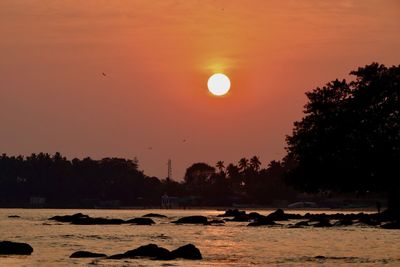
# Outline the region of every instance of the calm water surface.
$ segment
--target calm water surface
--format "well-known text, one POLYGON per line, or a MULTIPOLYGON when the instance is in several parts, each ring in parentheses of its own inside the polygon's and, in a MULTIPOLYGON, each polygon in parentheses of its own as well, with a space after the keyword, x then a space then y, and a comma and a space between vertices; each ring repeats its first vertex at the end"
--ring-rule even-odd
MULTIPOLYGON (((44 209, 0 209, 0 240, 27 242, 35 249, 31 256, 0 256, 0 266, 169 266, 326 266, 400 266, 400 231, 356 226, 328 228, 315 228, 291 229, 284 226, 272 227, 246 227, 247 223, 229 222, 222 226, 176 225, 169 223, 173 220, 183 216, 202 215, 212 218, 223 212, 212 210, 86 210, 44 209), (171 261, 157 261, 145 259, 119 260, 93 259, 70 259, 69 255, 78 250, 85 250, 104 253, 110 255, 124 252, 149 243, 154 243, 169 249, 173 249, 191 242, 200 249, 204 258, 200 261, 177 260, 171 261), (111 225, 93 226, 64 224, 46 220, 51 216, 72 214, 79 212, 95 217, 104 217, 128 219, 152 212, 167 215, 168 218, 154 219, 157 225, 147 226, 125 225, 111 225), (318 260, 313 257, 323 255, 326 259, 318 260), (8 218, 9 215, 18 215, 22 218, 8 218)), ((262 214, 268 214, 271 210, 257 211, 262 214)), ((302 214, 308 211, 295 211, 302 214)))

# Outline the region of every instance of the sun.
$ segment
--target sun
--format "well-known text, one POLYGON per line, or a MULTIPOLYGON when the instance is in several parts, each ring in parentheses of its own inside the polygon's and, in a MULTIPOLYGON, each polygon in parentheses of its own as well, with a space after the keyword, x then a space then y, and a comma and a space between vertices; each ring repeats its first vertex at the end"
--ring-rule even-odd
POLYGON ((208 84, 207 82, 209 92, 216 96, 222 96, 226 94, 227 94, 230 89, 230 84, 231 86, 230 80, 225 74, 219 73, 215 73, 217 74, 213 74, 208 80, 208 84))

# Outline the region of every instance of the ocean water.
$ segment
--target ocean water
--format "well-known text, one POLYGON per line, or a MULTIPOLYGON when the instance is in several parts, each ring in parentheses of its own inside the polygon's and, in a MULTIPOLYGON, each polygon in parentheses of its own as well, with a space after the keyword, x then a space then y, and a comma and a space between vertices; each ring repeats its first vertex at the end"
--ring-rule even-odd
MULTIPOLYGON (((0 209, 0 240, 6 240, 30 243, 35 251, 29 256, 0 256, 0 266, 382 266, 400 266, 400 230, 386 230, 373 227, 350 226, 346 227, 293 229, 286 226, 262 227, 246 227, 247 223, 229 222, 222 226, 184 225, 175 225, 170 222, 182 216, 203 215, 212 218, 223 212, 214 210, 96 210, 44 209, 0 209), (104 259, 70 259, 69 255, 78 250, 86 250, 110 255, 124 252, 149 243, 154 243, 171 250, 191 242, 200 249, 204 259, 199 261, 182 260, 158 261, 147 259, 110 260, 104 259), (156 224, 151 226, 129 225, 73 225, 46 220, 51 216, 72 214, 79 212, 95 217, 104 217, 128 219, 152 212, 167 215, 168 218, 155 218, 156 224), (21 218, 8 218, 9 215, 19 215, 21 218), (323 255, 324 259, 314 258, 323 255)), ((272 210, 257 210, 262 214, 268 214, 272 210)), ((295 211, 300 214, 308 211, 295 211)))

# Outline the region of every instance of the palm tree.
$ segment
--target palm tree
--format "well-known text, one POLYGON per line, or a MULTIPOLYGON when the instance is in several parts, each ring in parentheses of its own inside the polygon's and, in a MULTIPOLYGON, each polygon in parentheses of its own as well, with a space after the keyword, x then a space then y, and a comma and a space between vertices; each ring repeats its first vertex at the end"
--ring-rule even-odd
POLYGON ((261 164, 261 163, 258 156, 253 156, 250 160, 250 166, 254 169, 252 170, 259 171, 261 164))
POLYGON ((219 161, 216 163, 216 167, 219 169, 220 173, 223 173, 225 168, 224 163, 224 161, 219 161))
POLYGON ((243 158, 239 160, 238 165, 241 171, 245 171, 248 167, 249 164, 249 160, 247 158, 243 158))
POLYGON ((229 176, 229 178, 234 179, 238 177, 239 175, 239 171, 238 167, 232 164, 229 164, 226 168, 227 172, 229 176))

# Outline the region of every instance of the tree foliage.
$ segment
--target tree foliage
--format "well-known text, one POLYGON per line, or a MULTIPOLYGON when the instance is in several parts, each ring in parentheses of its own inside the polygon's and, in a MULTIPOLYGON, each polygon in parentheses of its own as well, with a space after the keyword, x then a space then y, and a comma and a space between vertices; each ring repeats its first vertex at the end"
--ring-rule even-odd
POLYGON ((397 187, 400 174, 400 66, 386 67, 377 63, 373 63, 350 73, 355 79, 349 82, 345 80, 334 80, 323 87, 314 89, 306 94, 308 101, 304 109, 304 116, 301 120, 294 123, 293 133, 287 137, 287 155, 284 163, 291 166, 287 178, 290 183, 303 190, 313 192, 326 189, 340 191, 379 191, 388 192, 397 187))

